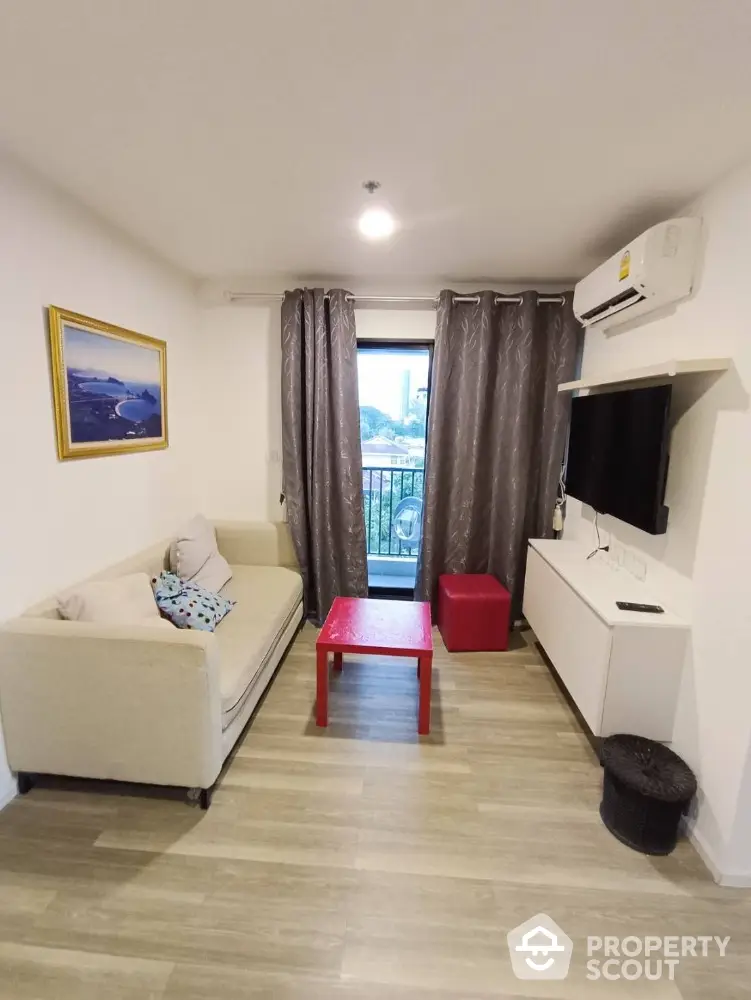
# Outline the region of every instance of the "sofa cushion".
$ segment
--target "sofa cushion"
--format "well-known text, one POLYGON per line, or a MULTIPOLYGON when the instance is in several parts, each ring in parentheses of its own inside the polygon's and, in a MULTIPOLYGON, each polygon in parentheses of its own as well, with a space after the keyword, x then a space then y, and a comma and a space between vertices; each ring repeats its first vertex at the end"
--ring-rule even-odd
POLYGON ((225 558, 219 553, 214 526, 204 516, 199 514, 179 530, 170 547, 170 569, 181 579, 188 580, 209 591, 218 592, 230 579, 232 572, 225 558))
POLYGON ((23 617, 58 619, 63 617, 60 611, 60 602, 85 584, 102 581, 113 580, 136 573, 145 573, 149 580, 169 566, 169 542, 165 540, 139 552, 116 564, 109 566, 83 581, 75 583, 59 592, 55 596, 44 599, 23 612, 23 617))
POLYGON ((220 623, 215 633, 220 653, 220 689, 222 702, 223 728, 227 727, 241 710, 256 678, 302 600, 302 582, 299 574, 286 568, 277 567, 233 565, 232 579, 222 590, 221 595, 237 602, 235 610, 220 623))
POLYGON ((149 620, 158 622, 161 617, 152 591, 148 576, 143 572, 120 577, 114 580, 90 581, 59 595, 59 612, 62 618, 75 621, 114 624, 144 623, 149 620))

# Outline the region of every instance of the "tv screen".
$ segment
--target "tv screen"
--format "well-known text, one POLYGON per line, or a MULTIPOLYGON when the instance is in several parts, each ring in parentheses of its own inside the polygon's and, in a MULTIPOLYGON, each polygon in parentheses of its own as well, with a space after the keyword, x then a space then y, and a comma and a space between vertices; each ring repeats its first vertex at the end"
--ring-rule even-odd
POLYGON ((607 513, 652 534, 660 534, 666 531, 668 510, 663 503, 668 461, 670 386, 652 387, 575 397, 572 402, 566 481, 567 492, 601 513, 607 513))

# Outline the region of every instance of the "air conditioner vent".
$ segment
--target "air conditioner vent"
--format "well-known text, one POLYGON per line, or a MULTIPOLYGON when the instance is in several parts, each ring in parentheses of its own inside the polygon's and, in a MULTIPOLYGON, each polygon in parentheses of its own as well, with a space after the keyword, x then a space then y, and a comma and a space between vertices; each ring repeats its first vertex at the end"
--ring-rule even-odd
POLYGON ((634 287, 630 287, 595 307, 583 313, 581 317, 581 321, 593 321, 607 313, 615 312, 644 300, 646 296, 634 287))

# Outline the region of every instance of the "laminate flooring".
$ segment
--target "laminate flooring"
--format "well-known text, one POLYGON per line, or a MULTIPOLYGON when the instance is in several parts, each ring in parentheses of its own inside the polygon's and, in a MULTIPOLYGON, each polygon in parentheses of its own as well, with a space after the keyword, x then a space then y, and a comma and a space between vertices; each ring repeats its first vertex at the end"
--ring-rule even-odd
POLYGON ((505 654, 448 654, 435 634, 432 733, 419 740, 416 733, 417 683, 414 661, 346 656, 343 675, 332 676, 329 730, 314 726, 316 630, 308 626, 300 633, 214 795, 209 812, 146 789, 109 789, 86 782, 49 782, 0 812, 0 1000, 293 1000, 483 1000, 527 997, 584 1000, 591 998, 730 998, 751 996, 751 892, 718 888, 686 841, 669 858, 649 858, 630 851, 604 830, 598 815, 602 770, 578 725, 532 644, 505 654), (727 958, 682 958, 674 981, 591 981, 585 978, 587 935, 731 935, 727 958), (571 972, 565 981, 525 982, 513 977, 506 944, 507 931, 541 911, 550 914, 575 942, 571 972))

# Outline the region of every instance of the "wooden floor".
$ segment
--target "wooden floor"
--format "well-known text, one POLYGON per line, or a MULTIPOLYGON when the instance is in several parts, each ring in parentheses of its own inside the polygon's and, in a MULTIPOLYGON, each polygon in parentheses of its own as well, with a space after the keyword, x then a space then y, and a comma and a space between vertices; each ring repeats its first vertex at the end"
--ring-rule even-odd
POLYGON ((268 998, 276 1000, 468 1000, 472 998, 731 998, 751 996, 751 892, 717 889, 687 843, 666 859, 648 859, 622 846, 602 827, 598 814, 601 769, 533 646, 505 654, 447 655, 436 632, 432 735, 418 742, 416 731, 417 682, 412 661, 345 659, 344 675, 332 680, 330 729, 318 731, 313 723, 315 630, 302 631, 205 814, 181 801, 141 795, 106 794, 89 786, 38 788, 0 813, 0 1000, 136 1000, 230 1000, 268 998), (733 935, 727 959, 683 959, 676 982, 589 982, 583 977, 586 935, 733 935), (541 911, 549 913, 575 941, 573 969, 565 982, 525 983, 513 978, 506 948, 506 931, 541 911))

